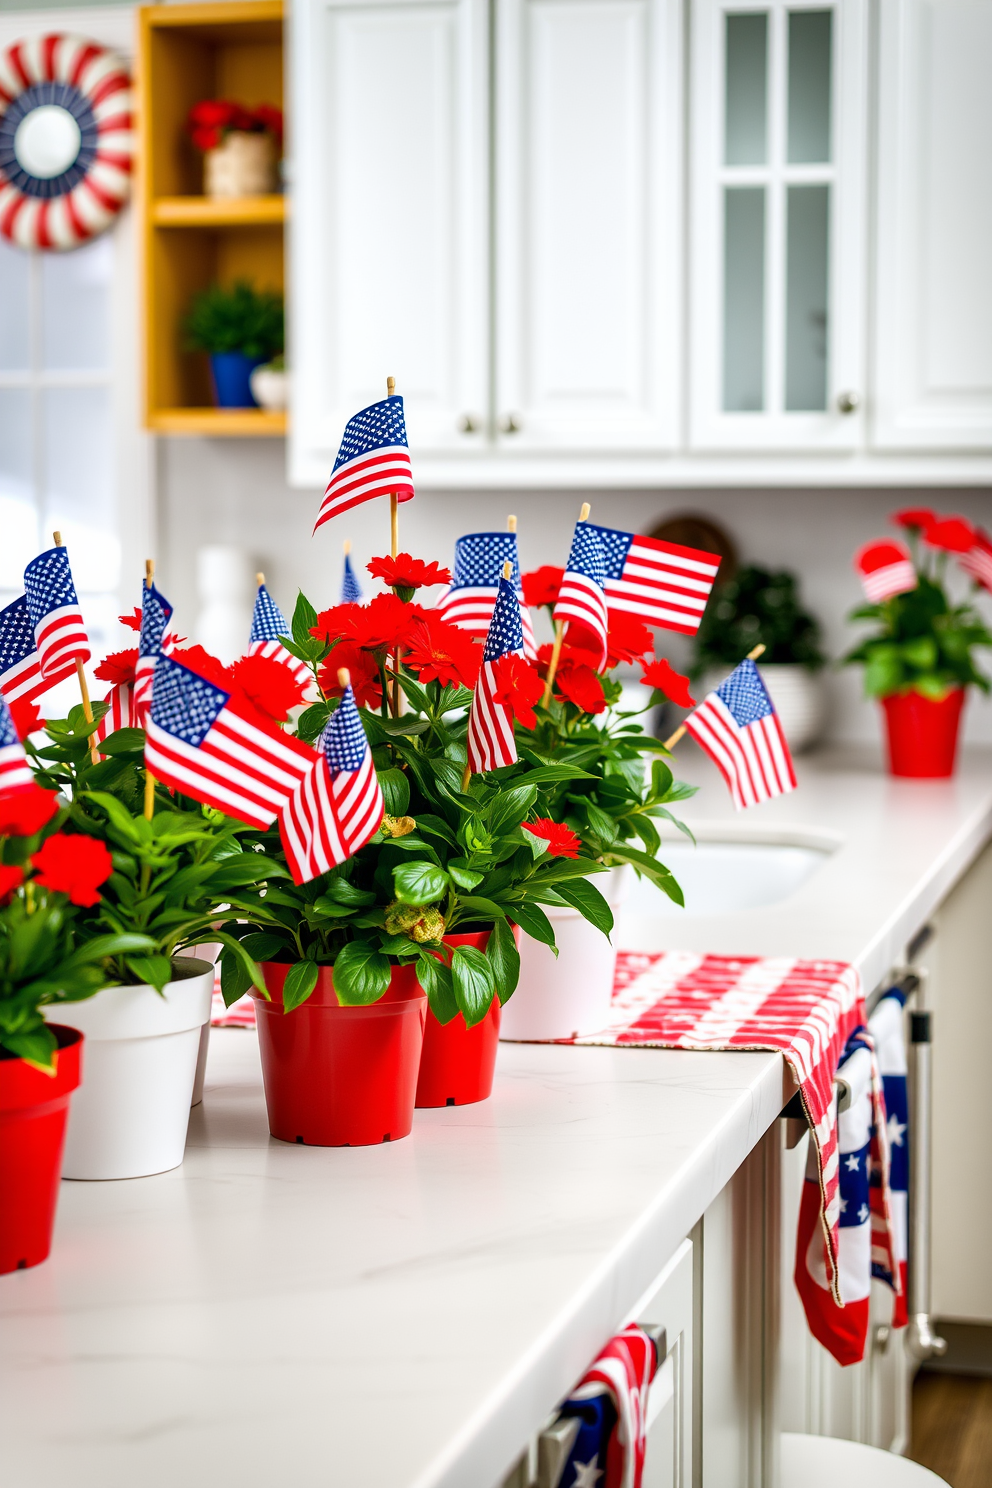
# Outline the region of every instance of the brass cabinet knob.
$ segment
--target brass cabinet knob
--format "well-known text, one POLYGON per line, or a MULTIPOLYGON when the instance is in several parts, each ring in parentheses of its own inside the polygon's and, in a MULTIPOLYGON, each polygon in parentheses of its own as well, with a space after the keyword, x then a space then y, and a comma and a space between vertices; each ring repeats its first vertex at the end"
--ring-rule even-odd
POLYGON ((472 414, 466 413, 460 419, 458 425, 459 432, 466 434, 472 434, 480 431, 482 421, 472 414))
POLYGON ((504 416, 499 425, 500 432, 506 434, 513 434, 520 431, 521 426, 516 415, 512 413, 509 413, 504 416))
POLYGON ((851 390, 840 393, 837 398, 837 408, 842 415, 849 415, 857 411, 861 404, 861 398, 858 392, 851 390))

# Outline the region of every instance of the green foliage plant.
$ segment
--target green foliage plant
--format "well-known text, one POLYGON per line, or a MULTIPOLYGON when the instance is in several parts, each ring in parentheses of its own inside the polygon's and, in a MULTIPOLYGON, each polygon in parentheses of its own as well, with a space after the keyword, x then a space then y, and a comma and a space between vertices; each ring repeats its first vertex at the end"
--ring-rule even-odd
POLYGON ((284 306, 282 296, 274 292, 257 290, 247 281, 239 279, 230 290, 215 284, 193 297, 185 323, 186 338, 189 349, 213 354, 239 352, 252 359, 268 360, 284 350, 284 306))
POLYGON ((759 642, 766 647, 762 664, 798 664, 813 672, 825 665, 818 622, 801 606, 797 576, 785 570, 770 570, 755 564, 742 568, 733 579, 718 586, 706 610, 697 633, 692 675, 699 678, 708 668, 737 666, 759 642))

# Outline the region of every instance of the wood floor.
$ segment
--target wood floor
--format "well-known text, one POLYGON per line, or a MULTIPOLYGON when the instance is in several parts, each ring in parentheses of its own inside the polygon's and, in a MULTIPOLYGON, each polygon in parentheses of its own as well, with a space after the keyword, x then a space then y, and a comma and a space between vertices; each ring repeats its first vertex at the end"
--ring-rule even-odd
POLYGON ((933 1373, 921 1373, 914 1384, 912 1448, 908 1456, 931 1469, 954 1488, 992 1488, 992 1378, 933 1373))

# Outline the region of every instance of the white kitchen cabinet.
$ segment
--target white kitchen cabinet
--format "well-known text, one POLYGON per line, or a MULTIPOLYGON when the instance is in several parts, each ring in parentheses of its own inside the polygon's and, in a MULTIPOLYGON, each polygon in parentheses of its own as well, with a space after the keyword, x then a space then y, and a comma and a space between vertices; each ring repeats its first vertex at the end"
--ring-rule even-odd
POLYGON ((849 450, 862 443, 865 378, 866 205, 868 126, 867 8, 863 0, 744 4, 731 0, 693 0, 691 37, 690 280, 691 443, 696 450, 849 450))
POLYGON ((992 285, 987 252, 992 236, 992 177, 989 172, 989 142, 992 137, 992 94, 987 73, 992 50, 992 4, 987 0, 880 0, 879 145, 876 289, 877 381, 872 436, 878 448, 988 450, 992 445, 992 285))
POLYGON ((694 1480, 692 1470, 693 1433, 692 1427, 693 1375, 693 1243, 686 1239, 635 1311, 633 1321, 663 1326, 666 1331, 666 1357, 661 1360, 650 1390, 647 1411, 647 1440, 642 1488, 689 1488, 694 1480))

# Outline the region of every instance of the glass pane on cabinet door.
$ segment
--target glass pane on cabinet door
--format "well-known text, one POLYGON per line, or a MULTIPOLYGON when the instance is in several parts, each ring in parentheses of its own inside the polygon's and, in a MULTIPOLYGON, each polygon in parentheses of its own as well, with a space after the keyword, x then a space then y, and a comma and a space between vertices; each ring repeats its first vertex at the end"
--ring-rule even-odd
POLYGON ((31 395, 27 389, 2 389, 0 393, 0 546, 0 604, 7 604, 15 593, 23 592, 23 568, 38 551, 38 526, 34 495, 32 441, 31 395))
POLYGON ((113 485, 113 436, 109 387, 50 389, 44 393, 45 527, 61 527, 71 558, 74 578, 79 591, 113 591, 119 579, 119 541, 116 535, 116 506, 113 485))
POLYGON ((723 408, 727 412, 760 411, 764 406, 764 272, 765 250, 765 189, 761 187, 726 188, 724 195, 724 313, 723 408))
POLYGON ((113 241, 108 233, 86 245, 69 253, 47 253, 42 255, 43 365, 48 370, 105 370, 109 365, 109 295, 113 264, 113 241))
POLYGON ((790 186, 787 191, 786 383, 786 411, 823 411, 826 407, 827 379, 829 186, 790 186))
POLYGON ((767 14, 758 12, 726 15, 725 49, 725 163, 729 165, 764 164, 767 157, 766 128, 767 106, 767 44, 768 22, 767 14))
POLYGON ((31 263, 30 255, 0 238, 0 369, 7 371, 26 371, 30 365, 29 279, 31 263))
POLYGON ((828 162, 831 157, 831 93, 832 11, 804 11, 789 12, 788 23, 788 161, 795 164, 828 162))

